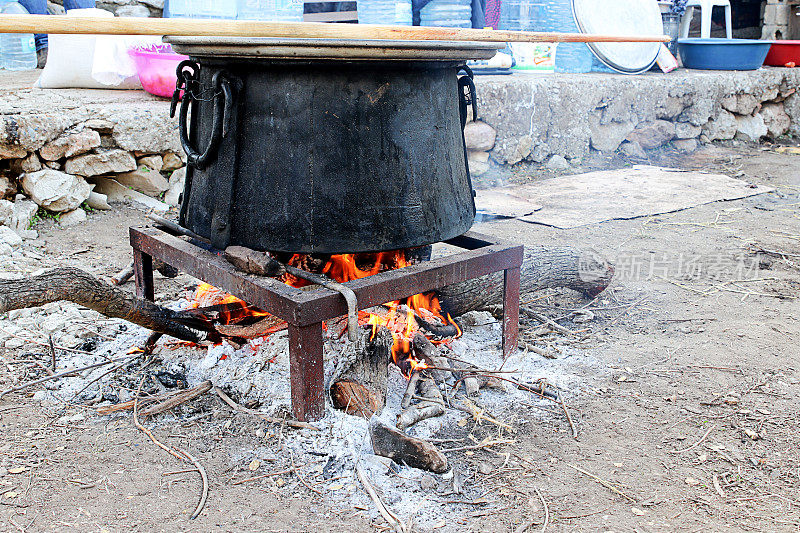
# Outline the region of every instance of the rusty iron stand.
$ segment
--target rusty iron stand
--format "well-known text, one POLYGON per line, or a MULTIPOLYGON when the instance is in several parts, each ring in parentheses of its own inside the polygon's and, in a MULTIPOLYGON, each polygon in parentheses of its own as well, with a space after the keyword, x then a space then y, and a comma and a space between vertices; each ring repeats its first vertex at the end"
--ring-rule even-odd
MULTIPOLYGON (((324 413, 323 322, 347 314, 346 303, 339 293, 321 287, 313 291, 302 291, 271 278, 249 275, 238 271, 222 257, 213 251, 153 227, 131 227, 130 231, 137 295, 152 300, 154 296, 153 257, 214 286, 288 322, 292 415, 299 421, 317 421, 324 413)), ((517 350, 519 317, 520 269, 523 258, 523 246, 505 242, 485 235, 470 232, 445 242, 465 251, 395 270, 381 273, 345 283, 357 294, 359 310, 504 270, 503 352, 505 358, 517 350)))

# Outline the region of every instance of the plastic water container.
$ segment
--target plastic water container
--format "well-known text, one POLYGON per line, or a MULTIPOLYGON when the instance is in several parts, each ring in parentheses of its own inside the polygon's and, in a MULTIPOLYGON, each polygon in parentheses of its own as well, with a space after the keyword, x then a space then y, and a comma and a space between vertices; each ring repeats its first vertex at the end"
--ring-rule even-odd
MULTIPOLYGON (((511 30, 576 33, 577 29, 573 13, 571 0, 503 0, 501 6, 500 29, 511 30)), ((598 67, 594 63, 594 55, 584 43, 559 43, 556 49, 555 72, 587 73, 598 67)))
MULTIPOLYGON (((33 34, 2 34, 0 37, 0 67, 9 70, 28 70, 35 69, 37 65, 37 57, 34 38, 33 34)), ((28 12, 22 5, 15 1, 4 3, 0 9, 0 13, 5 14, 28 14, 28 12)))
POLYGON ((238 0, 237 5, 237 18, 241 20, 260 20, 280 22, 303 22, 303 0, 238 0))
POLYGON ((472 25, 471 20, 472 13, 471 0, 432 0, 420 10, 420 26, 430 26, 464 28, 471 28, 472 25))
POLYGON ((174 18, 194 18, 217 19, 233 19, 237 18, 237 4, 236 0, 169 0, 168 13, 169 17, 174 18))
POLYGON ((357 0, 358 22, 362 24, 406 25, 412 25, 412 5, 411 0, 357 0))

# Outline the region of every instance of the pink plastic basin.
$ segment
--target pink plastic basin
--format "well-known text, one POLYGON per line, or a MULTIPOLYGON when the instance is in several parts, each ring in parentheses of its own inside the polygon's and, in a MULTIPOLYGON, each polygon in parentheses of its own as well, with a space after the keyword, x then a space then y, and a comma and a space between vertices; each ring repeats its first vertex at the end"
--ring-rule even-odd
POLYGON ((176 68, 181 61, 189 58, 184 55, 178 54, 173 52, 170 44, 159 44, 146 47, 138 47, 130 49, 129 53, 135 63, 140 80, 145 91, 156 96, 171 97, 175 89, 177 79, 176 68))

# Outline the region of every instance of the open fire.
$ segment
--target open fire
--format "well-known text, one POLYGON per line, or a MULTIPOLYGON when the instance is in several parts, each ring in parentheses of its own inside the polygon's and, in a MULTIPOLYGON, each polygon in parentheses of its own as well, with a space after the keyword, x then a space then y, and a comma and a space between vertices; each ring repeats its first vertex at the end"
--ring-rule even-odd
MULTIPOLYGON (((407 377, 415 370, 428 367, 427 363, 415 357, 412 347, 412 340, 418 332, 425 334, 435 344, 445 343, 461 335, 461 330, 448 313, 443 310, 435 292, 426 292, 359 312, 359 325, 372 327, 373 338, 380 326, 387 328, 393 336, 392 357, 393 361, 407 377)), ((287 264, 306 270, 316 270, 341 283, 374 275, 380 272, 402 268, 411 264, 405 249, 388 252, 332 255, 324 262, 310 260, 310 256, 295 253, 289 260, 287 264)), ((249 324, 272 316, 203 281, 197 288, 192 301, 192 307, 218 306, 219 312, 217 322, 222 326, 249 324)), ((286 273, 280 279, 288 285, 299 288, 309 285, 309 282, 286 273)), ((261 333, 264 337, 283 327, 277 325, 261 333)))

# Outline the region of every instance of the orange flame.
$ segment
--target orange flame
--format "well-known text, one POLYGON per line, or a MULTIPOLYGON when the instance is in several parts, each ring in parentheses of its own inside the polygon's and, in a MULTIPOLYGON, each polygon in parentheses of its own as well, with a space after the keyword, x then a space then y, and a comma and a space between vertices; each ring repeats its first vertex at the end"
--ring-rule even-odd
MULTIPOLYGON (((454 326, 457 332, 456 338, 461 336, 461 330, 448 314, 444 317, 438 298, 434 292, 427 292, 384 304, 388 309, 385 314, 365 312, 359 312, 359 323, 372 326, 372 339, 380 326, 386 327, 391 333, 394 340, 392 351, 392 359, 407 376, 417 370, 429 367, 426 363, 415 358, 412 352, 412 341, 416 333, 420 330, 418 318, 430 323, 448 324, 454 326)), ((403 250, 386 252, 357 254, 343 254, 331 256, 323 266, 322 272, 331 278, 341 283, 374 275, 382 271, 405 267, 410 265, 403 250)), ((221 319, 233 321, 242 320, 248 316, 264 316, 269 314, 250 306, 245 302, 214 287, 207 283, 200 283, 194 295, 193 307, 205 307, 216 305, 227 304, 226 309, 220 311, 221 319)), ((286 274, 283 279, 286 284, 296 287, 308 285, 307 281, 286 274)), ((302 268, 306 257, 300 254, 294 254, 287 263, 302 268)), ((436 344, 448 341, 431 339, 436 344)))

